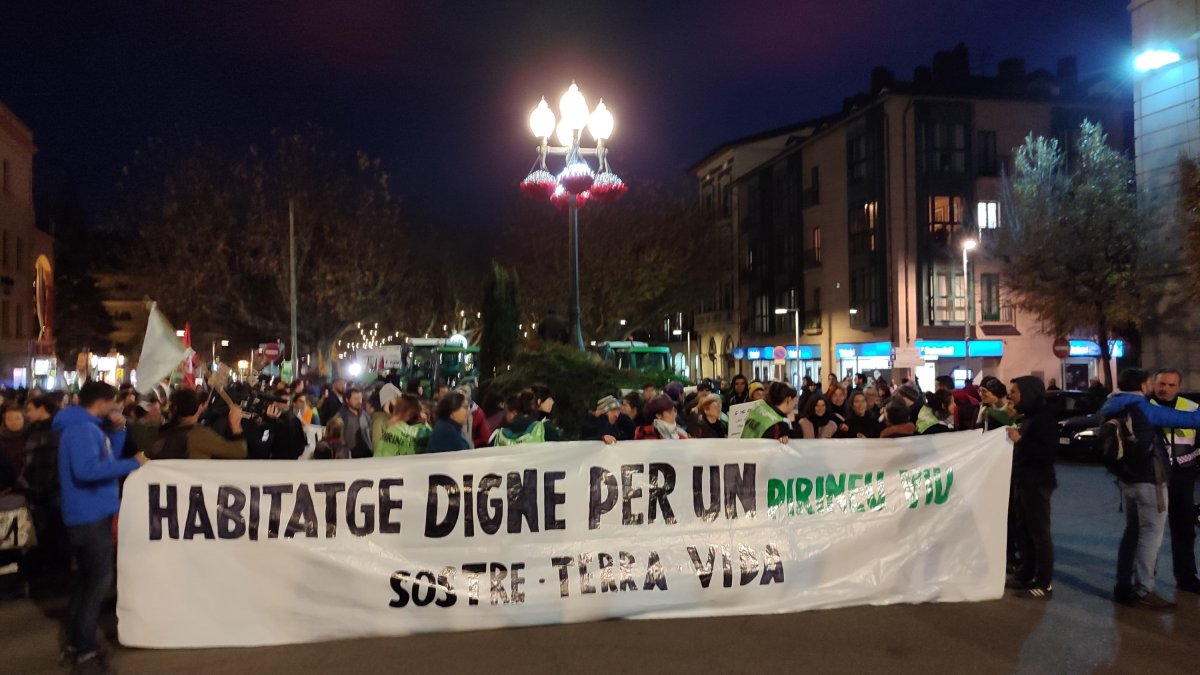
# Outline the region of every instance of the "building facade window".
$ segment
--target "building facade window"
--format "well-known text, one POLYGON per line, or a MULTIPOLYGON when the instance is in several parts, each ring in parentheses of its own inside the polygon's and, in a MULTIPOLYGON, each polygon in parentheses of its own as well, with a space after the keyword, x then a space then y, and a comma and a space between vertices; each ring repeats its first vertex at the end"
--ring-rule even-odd
POLYGON ((922 151, 919 156, 922 161, 921 170, 926 173, 937 174, 961 174, 966 172, 966 131, 964 123, 929 122, 919 126, 917 142, 922 151))
POLYGON ((0 190, 2 190, 4 194, 11 194, 11 166, 8 159, 0 160, 0 190))
POLYGON ((962 324, 966 315, 965 280, 960 266, 950 265, 935 265, 932 269, 930 283, 930 296, 928 300, 929 324, 962 324))
POLYGON ((10 302, 4 299, 0 304, 0 337, 7 339, 12 337, 11 312, 10 302))
POLYGON ((998 274, 980 274, 980 294, 982 321, 1001 321, 1000 291, 1000 280, 998 274))
POLYGON ((771 334, 773 331, 773 323, 774 315, 769 296, 765 295, 760 295, 755 298, 754 305, 754 314, 752 320, 752 332, 763 335, 771 334))
POLYGON ((822 261, 821 244, 821 229, 819 225, 813 227, 812 236, 812 248, 811 259, 814 264, 820 265, 822 261))
POLYGON ((18 302, 15 306, 14 327, 15 333, 15 337, 20 338, 25 338, 24 329, 24 321, 23 308, 22 304, 18 302))
POLYGON ((977 225, 980 230, 991 229, 995 229, 999 227, 999 201, 980 201, 977 205, 977 225))
POLYGON ((877 234, 878 202, 871 201, 851 208, 848 215, 849 225, 849 247, 851 255, 867 254, 875 252, 877 247, 877 234))
POLYGON ((931 241, 943 244, 952 244, 960 234, 962 229, 963 200, 960 196, 941 195, 929 196, 928 228, 931 241))
POLYGON ((854 184, 865 180, 868 173, 868 139, 865 134, 848 139, 847 144, 848 178, 849 183, 854 184))
POLYGON ((804 201, 806 206, 816 205, 820 203, 820 178, 818 165, 810 168, 810 177, 809 186, 806 192, 804 201))
POLYGON ((997 151, 996 131, 978 131, 978 173, 982 176, 993 176, 997 175, 999 167, 997 151))

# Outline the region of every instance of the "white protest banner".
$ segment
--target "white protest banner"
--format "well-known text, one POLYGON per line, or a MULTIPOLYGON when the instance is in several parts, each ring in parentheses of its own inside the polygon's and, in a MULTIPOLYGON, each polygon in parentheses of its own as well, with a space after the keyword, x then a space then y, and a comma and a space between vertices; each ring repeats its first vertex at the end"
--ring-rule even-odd
POLYGON ((0 510, 0 550, 24 549, 33 546, 36 542, 35 530, 30 512, 27 507, 18 507, 20 508, 0 510))
POLYGON ((962 432, 901 439, 776 441, 707 440, 550 443, 432 455, 316 462, 174 460, 149 463, 126 480, 120 517, 118 625, 122 644, 137 647, 172 648, 269 645, 349 638, 626 618, 645 619, 775 613, 855 605, 996 599, 1003 594, 1010 445, 1002 429, 988 434, 962 432))
POLYGON ((740 438, 745 424, 746 419, 750 411, 757 406, 766 404, 760 401, 750 401, 745 403, 737 404, 731 406, 728 412, 728 438, 740 438))

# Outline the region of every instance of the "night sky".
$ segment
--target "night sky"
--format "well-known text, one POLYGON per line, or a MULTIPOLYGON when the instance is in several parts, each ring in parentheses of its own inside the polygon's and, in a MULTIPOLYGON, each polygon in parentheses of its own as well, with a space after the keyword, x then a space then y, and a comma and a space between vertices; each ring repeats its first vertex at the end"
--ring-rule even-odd
POLYGON ((972 72, 994 73, 997 61, 1010 56, 1026 57, 1028 69, 1053 68, 1060 57, 1076 55, 1081 78, 1104 73, 1128 80, 1130 28, 1125 0, 1010 0, 1004 1, 912 0, 632 2, 433 2, 309 0, 110 3, 6 2, 0 12, 0 98, 33 129, 37 146, 35 191, 50 195, 68 181, 77 186, 93 214, 107 207, 121 166, 151 137, 200 139, 235 150, 264 139, 270 129, 314 122, 334 131, 347 145, 381 158, 416 216, 449 226, 490 228, 502 217, 534 157, 527 116, 543 94, 552 105, 574 78, 592 105, 602 96, 616 118, 609 161, 626 179, 650 178, 687 186, 686 168, 724 141, 839 110, 843 98, 867 89, 871 67, 885 64, 906 80, 914 67, 962 41, 971 49, 972 72))

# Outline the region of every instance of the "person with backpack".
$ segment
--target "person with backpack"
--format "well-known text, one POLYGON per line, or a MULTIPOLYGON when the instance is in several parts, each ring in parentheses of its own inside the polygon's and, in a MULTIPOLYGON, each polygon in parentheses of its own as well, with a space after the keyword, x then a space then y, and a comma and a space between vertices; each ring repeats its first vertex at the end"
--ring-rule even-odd
POLYGON ((492 434, 490 441, 491 446, 502 446, 519 445, 531 443, 554 442, 562 440, 561 434, 549 419, 537 419, 537 415, 553 407, 553 399, 546 393, 546 397, 541 397, 532 389, 525 389, 511 402, 510 411, 515 415, 513 419, 492 434))
POLYGON ((1116 582, 1113 593, 1114 601, 1134 607, 1155 610, 1171 610, 1176 606, 1155 593, 1155 569, 1167 519, 1168 505, 1165 493, 1169 466, 1168 450, 1161 429, 1200 429, 1200 411, 1182 411, 1152 404, 1148 397, 1152 390, 1150 374, 1146 370, 1130 368, 1118 375, 1118 392, 1109 397, 1099 412, 1104 422, 1098 434, 1098 442, 1105 465, 1117 478, 1124 499, 1126 526, 1118 549, 1116 582))
MULTIPOLYGON (((1200 464, 1200 450, 1196 446, 1196 431, 1189 429, 1162 428, 1170 453, 1170 462, 1168 484, 1168 524, 1171 540, 1173 569, 1177 589, 1186 592, 1200 594, 1200 578, 1197 574, 1195 551, 1196 532, 1194 491, 1200 464)), ((1152 403, 1171 409, 1189 412, 1200 408, 1197 403, 1178 395, 1182 382, 1182 374, 1178 369, 1159 369, 1155 376, 1152 403)))
POLYGON ((420 401, 414 394, 404 393, 389 402, 390 417, 383 430, 379 442, 375 444, 374 457, 388 457, 420 454, 426 452, 432 431, 431 427, 422 418, 422 406, 420 401))
POLYGON ((1059 435, 1056 420, 1046 404, 1045 389, 1041 379, 1032 375, 1011 379, 1008 398, 1016 416, 1015 425, 1008 428, 1008 436, 1013 442, 1012 494, 1016 504, 1016 531, 1008 535, 1018 546, 1020 565, 1014 576, 1018 598, 1049 600, 1052 596, 1052 579, 1054 556, 1050 519, 1051 497, 1057 485, 1054 464, 1057 452, 1059 435))
POLYGON ((226 438, 210 427, 198 424, 200 418, 207 408, 206 403, 195 389, 179 389, 171 394, 170 401, 172 420, 163 426, 156 444, 145 454, 152 459, 247 459, 248 446, 243 433, 243 421, 242 408, 235 406, 229 408, 227 416, 231 438, 226 438))

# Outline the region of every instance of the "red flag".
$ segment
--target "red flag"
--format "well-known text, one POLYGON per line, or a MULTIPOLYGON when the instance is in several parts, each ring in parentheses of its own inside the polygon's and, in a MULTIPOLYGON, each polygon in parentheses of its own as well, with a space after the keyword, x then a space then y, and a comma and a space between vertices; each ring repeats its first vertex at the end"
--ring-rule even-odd
POLYGON ((190 389, 195 388, 195 377, 196 355, 191 346, 191 341, 190 322, 185 322, 184 337, 185 357, 183 363, 183 387, 190 389))

